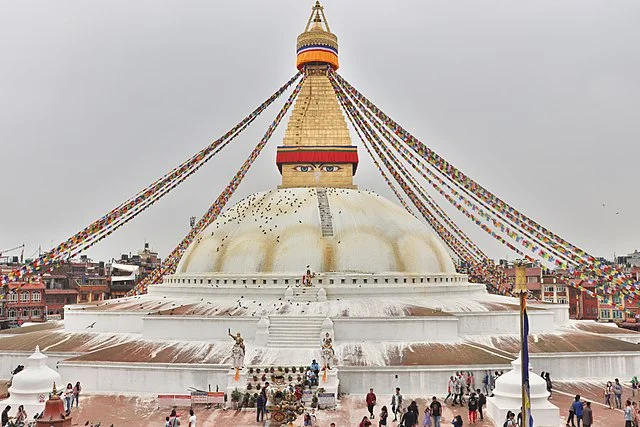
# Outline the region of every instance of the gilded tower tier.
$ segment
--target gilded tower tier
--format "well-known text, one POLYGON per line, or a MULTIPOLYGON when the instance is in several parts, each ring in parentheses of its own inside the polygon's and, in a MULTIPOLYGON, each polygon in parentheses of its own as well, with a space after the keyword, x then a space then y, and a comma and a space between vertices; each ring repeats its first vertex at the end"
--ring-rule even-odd
POLYGON ((278 149, 276 162, 282 175, 281 188, 313 187, 355 188, 353 179, 358 163, 357 149, 352 143, 345 119, 328 76, 329 70, 338 68, 337 37, 331 33, 321 5, 316 2, 304 32, 298 37, 297 50, 297 66, 305 73, 305 80, 288 123, 283 143, 278 149))

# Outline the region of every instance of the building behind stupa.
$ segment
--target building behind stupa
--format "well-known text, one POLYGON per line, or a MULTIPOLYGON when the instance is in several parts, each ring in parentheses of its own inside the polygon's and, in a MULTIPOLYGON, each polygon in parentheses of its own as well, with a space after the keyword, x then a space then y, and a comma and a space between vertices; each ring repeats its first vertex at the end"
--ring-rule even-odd
MULTIPOLYGON (((338 40, 329 27, 321 5, 316 3, 304 32, 298 37, 296 66, 304 72, 305 79, 276 154, 274 172, 282 175, 280 186, 250 195, 225 211, 195 238, 184 254, 175 273, 164 277, 162 284, 151 286, 146 295, 65 307, 65 322, 54 329, 38 330, 0 340, 0 368, 7 372, 21 354, 38 345, 53 353, 61 376, 77 378, 86 389, 99 392, 182 393, 190 387, 206 390, 232 386, 230 333, 240 332, 246 345, 245 369, 281 366, 307 366, 312 359, 320 360, 321 339, 329 333, 336 355, 335 374, 344 393, 365 393, 371 387, 384 392, 400 386, 408 395, 445 393, 447 379, 454 371, 467 370, 480 378, 485 370, 509 370, 519 350, 519 311, 517 299, 488 293, 484 284, 470 283, 466 275, 457 273, 447 249, 431 230, 399 205, 375 193, 357 188, 358 153, 327 73, 338 68, 338 40)), ((637 350, 640 334, 594 323, 570 321, 566 304, 529 303, 531 363, 537 371, 552 372, 555 379, 630 377, 640 366, 637 350)))

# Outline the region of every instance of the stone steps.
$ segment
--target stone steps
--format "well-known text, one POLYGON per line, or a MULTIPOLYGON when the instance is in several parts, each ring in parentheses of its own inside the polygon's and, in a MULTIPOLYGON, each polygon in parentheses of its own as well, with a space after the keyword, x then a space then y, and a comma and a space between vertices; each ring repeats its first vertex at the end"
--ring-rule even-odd
POLYGON ((332 215, 327 195, 326 188, 317 188, 316 190, 318 203, 318 207, 320 216, 321 227, 322 237, 333 237, 332 215))
POLYGON ((322 328, 323 317, 285 316, 270 316, 269 336, 267 346, 273 348, 315 348, 320 346, 320 336, 322 328))

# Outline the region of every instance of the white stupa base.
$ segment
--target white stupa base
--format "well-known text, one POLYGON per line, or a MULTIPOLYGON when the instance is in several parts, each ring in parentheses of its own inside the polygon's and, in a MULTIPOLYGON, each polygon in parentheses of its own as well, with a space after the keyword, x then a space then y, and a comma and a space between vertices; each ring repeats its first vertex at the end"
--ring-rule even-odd
MULTIPOLYGON (((487 414, 495 421, 497 426, 503 426, 508 411, 518 414, 522 405, 521 382, 521 356, 511 362, 513 369, 498 378, 495 383, 495 388, 493 391, 494 397, 487 398, 487 414)), ((530 398, 532 415, 535 427, 558 427, 561 423, 559 409, 548 401, 549 393, 546 389, 546 383, 544 379, 538 375, 532 372, 531 365, 528 366, 529 374, 530 398)))
MULTIPOLYGON (((519 414, 521 405, 521 396, 515 396, 509 397, 503 396, 487 397, 487 407, 486 412, 494 421, 497 426, 502 426, 506 419, 506 415, 508 411, 519 414)), ((534 407, 532 407, 532 414, 535 427, 558 427, 561 423, 560 413, 559 408, 547 401, 536 401, 534 407)))

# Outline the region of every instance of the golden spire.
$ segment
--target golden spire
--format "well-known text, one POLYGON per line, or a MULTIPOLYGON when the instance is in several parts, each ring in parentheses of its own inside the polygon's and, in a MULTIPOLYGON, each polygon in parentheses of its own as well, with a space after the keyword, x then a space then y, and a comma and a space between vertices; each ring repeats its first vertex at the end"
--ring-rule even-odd
POLYGON ((304 31, 297 37, 297 69, 302 70, 305 65, 314 64, 323 64, 331 66, 333 70, 337 70, 339 66, 338 59, 338 42, 337 38, 331 31, 322 6, 319 1, 316 1, 304 31))

